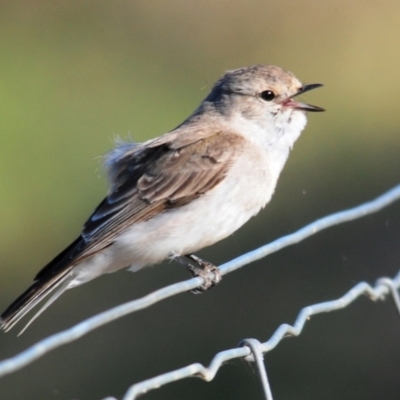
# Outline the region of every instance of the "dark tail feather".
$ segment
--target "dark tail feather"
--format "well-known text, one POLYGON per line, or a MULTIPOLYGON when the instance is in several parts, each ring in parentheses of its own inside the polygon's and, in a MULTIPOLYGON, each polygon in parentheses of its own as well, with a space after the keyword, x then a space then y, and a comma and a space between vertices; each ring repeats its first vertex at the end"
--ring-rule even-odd
POLYGON ((70 273, 71 267, 54 276, 50 275, 44 276, 37 280, 19 297, 4 311, 0 318, 0 327, 5 331, 9 330, 26 314, 56 288, 59 288, 26 326, 23 330, 25 330, 27 327, 36 317, 65 291, 68 285, 73 278, 70 273))

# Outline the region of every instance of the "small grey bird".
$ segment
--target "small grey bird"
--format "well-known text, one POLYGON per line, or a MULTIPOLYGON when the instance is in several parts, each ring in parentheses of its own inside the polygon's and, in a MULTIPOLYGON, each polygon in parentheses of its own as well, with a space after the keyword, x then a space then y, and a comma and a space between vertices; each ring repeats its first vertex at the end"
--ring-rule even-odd
POLYGON ((205 290, 220 280, 219 269, 197 257, 192 253, 226 238, 259 212, 271 199, 280 173, 292 147, 306 124, 306 111, 325 111, 321 108, 295 101, 293 97, 323 85, 319 84, 303 85, 293 74, 276 66, 256 65, 226 72, 216 83, 209 94, 194 113, 175 129, 159 137, 143 143, 118 143, 116 148, 105 156, 105 165, 109 173, 110 189, 108 195, 95 210, 84 226, 81 235, 37 274, 32 285, 3 312, 0 326, 7 332, 28 312, 49 294, 54 293, 30 323, 66 290, 87 282, 105 273, 110 273, 126 267, 133 271, 169 258, 186 266, 194 275, 204 277, 204 285, 195 292, 205 290))

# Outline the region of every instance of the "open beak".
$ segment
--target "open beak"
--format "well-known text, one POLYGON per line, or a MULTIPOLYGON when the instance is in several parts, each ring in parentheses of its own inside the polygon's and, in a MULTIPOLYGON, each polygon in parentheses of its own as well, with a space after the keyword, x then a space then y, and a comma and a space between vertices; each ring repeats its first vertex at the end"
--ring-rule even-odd
POLYGON ((294 101, 293 98, 308 91, 318 88, 324 85, 320 84, 306 84, 308 85, 303 85, 295 95, 283 101, 282 104, 283 106, 306 111, 315 112, 320 112, 325 111, 324 109, 316 106, 311 105, 304 103, 294 101))

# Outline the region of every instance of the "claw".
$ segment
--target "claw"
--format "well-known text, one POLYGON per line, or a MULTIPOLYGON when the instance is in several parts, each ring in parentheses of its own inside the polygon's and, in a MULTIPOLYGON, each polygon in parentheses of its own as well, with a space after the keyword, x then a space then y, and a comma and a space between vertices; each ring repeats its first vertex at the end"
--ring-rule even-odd
POLYGON ((218 267, 207 261, 203 260, 196 256, 192 254, 184 256, 189 260, 194 262, 198 266, 190 264, 184 257, 180 256, 174 257, 173 259, 186 267, 192 275, 194 277, 201 277, 204 281, 202 285, 190 291, 190 293, 195 294, 199 294, 213 287, 221 281, 222 277, 221 273, 218 267))

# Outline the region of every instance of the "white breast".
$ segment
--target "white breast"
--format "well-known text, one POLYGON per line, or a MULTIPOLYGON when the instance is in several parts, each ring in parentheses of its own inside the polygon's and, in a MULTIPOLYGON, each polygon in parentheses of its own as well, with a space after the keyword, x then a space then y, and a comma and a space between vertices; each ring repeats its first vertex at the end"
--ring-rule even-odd
MULTIPOLYGON (((145 266, 161 262, 172 254, 181 255, 193 253, 229 236, 260 211, 271 199, 280 173, 288 156, 291 147, 305 125, 306 119, 302 112, 293 113, 290 123, 284 121, 272 131, 267 131, 258 124, 246 124, 245 138, 247 144, 224 180, 210 191, 185 206, 170 210, 154 217, 150 220, 138 223, 126 229, 112 245, 74 268, 75 280, 71 283, 70 287, 86 282, 104 273, 112 272, 130 265, 133 271, 145 266)), ((236 129, 240 132, 240 121, 236 129)))

